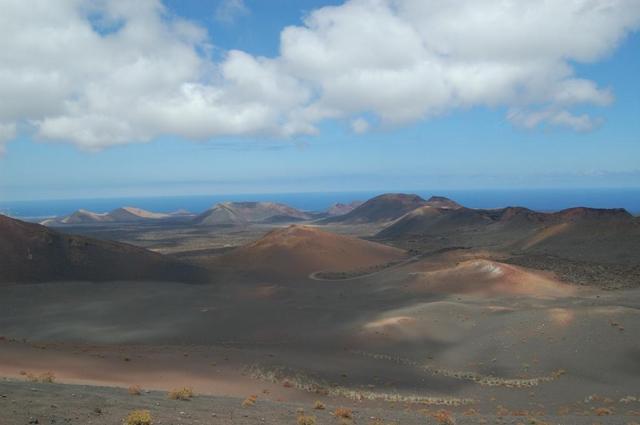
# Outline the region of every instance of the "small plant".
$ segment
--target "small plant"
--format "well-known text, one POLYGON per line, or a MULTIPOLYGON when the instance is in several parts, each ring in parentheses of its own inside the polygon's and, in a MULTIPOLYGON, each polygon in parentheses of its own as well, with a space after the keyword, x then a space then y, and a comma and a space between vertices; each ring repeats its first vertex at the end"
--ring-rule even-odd
POLYGON ((128 392, 130 395, 134 395, 138 396, 142 394, 142 389, 140 386, 136 385, 133 385, 128 388, 128 392))
POLYGON ((449 412, 445 410, 440 410, 434 414, 434 418, 439 424, 444 425, 455 425, 455 421, 450 412, 449 412))
POLYGON ((193 398, 194 394, 192 389, 188 387, 185 387, 181 388, 175 389, 169 392, 168 395, 169 399, 187 401, 193 398))
POLYGON ((25 373, 28 380, 32 382, 49 383, 53 383, 55 380, 55 374, 52 372, 46 372, 39 375, 38 375, 31 373, 25 373))
POLYGON ((297 425, 316 425, 316 417, 314 416, 310 416, 302 414, 300 414, 297 418, 297 425))
POLYGON ((345 419, 353 419, 353 414, 351 409, 341 407, 336 409, 334 413, 335 417, 345 419))
POLYGON ((124 421, 124 425, 152 425, 152 418, 150 412, 147 410, 137 410, 130 413, 124 421))
POLYGON ((613 413, 612 409, 604 407, 600 407, 595 409, 595 414, 598 416, 605 416, 610 415, 613 413))
POLYGON ((325 406, 321 401, 315 401, 313 408, 316 410, 325 410, 326 407, 325 406))
POLYGON ((248 407, 252 406, 256 403, 258 396, 256 395, 251 395, 244 400, 242 404, 243 407, 248 407))

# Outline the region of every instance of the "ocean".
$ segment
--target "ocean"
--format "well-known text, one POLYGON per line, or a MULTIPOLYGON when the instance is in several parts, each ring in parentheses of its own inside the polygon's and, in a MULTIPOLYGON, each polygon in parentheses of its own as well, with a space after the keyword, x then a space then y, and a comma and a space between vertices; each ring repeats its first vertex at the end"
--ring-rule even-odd
MULTIPOLYGON (((366 200, 383 192, 362 192, 290 193, 181 196, 51 200, 17 201, 0 201, 0 213, 20 218, 31 219, 65 215, 81 208, 96 212, 106 212, 122 206, 132 206, 156 212, 172 212, 182 208, 198 214, 219 202, 228 201, 270 201, 283 203, 302 210, 311 211, 323 211, 336 202, 346 203, 356 200, 366 200)), ((598 188, 596 189, 519 189, 429 190, 407 191, 427 198, 433 195, 446 196, 468 207, 475 208, 496 208, 508 206, 521 206, 540 211, 554 211, 566 208, 580 206, 599 208, 624 208, 634 214, 640 214, 640 188, 598 188)))

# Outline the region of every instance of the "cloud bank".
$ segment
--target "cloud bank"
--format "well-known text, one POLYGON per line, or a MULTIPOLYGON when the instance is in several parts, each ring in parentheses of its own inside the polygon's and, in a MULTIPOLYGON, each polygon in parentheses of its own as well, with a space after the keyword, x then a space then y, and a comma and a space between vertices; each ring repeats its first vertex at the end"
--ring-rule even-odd
POLYGON ((609 106, 614 97, 610 90, 576 74, 572 64, 597 62, 613 52, 626 35, 640 26, 640 3, 636 0, 450 0, 350 0, 339 6, 324 7, 311 12, 301 25, 282 29, 279 56, 267 58, 232 49, 218 63, 210 57, 211 42, 205 29, 170 13, 159 0, 58 0, 0 0, 0 146, 15 137, 18 129, 31 130, 39 139, 69 142, 89 151, 132 142, 145 142, 166 134, 192 140, 205 140, 225 135, 267 135, 281 137, 318 133, 317 124, 328 119, 348 120, 354 132, 365 133, 372 124, 362 116, 375 117, 376 123, 400 125, 434 117, 455 110, 481 106, 507 108, 507 118, 516 125, 531 128, 550 124, 586 132, 599 124, 599 118, 571 112, 584 105, 609 106))

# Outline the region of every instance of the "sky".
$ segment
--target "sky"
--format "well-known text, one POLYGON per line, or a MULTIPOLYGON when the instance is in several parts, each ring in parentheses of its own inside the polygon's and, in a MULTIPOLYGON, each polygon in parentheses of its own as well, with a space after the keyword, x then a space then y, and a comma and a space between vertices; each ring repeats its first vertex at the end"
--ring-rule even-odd
POLYGON ((122 0, 0 0, 0 167, 0 200, 21 200, 205 194, 499 188, 533 188, 640 187, 640 0, 509 1, 497 0, 332 0, 142 0, 134 2, 122 0))

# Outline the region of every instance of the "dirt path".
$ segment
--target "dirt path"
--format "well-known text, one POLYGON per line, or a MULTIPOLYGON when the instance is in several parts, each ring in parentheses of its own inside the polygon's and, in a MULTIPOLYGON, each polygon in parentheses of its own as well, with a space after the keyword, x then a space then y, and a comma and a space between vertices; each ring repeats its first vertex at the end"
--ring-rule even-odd
POLYGON ((381 269, 376 271, 355 276, 346 278, 337 278, 335 279, 319 277, 318 274, 323 273, 328 273, 325 271, 317 271, 312 273, 308 276, 310 280, 321 281, 329 281, 333 282, 338 281, 349 281, 353 280, 362 279, 368 277, 374 276, 380 273, 398 268, 418 261, 425 257, 422 255, 418 255, 403 261, 381 269))

